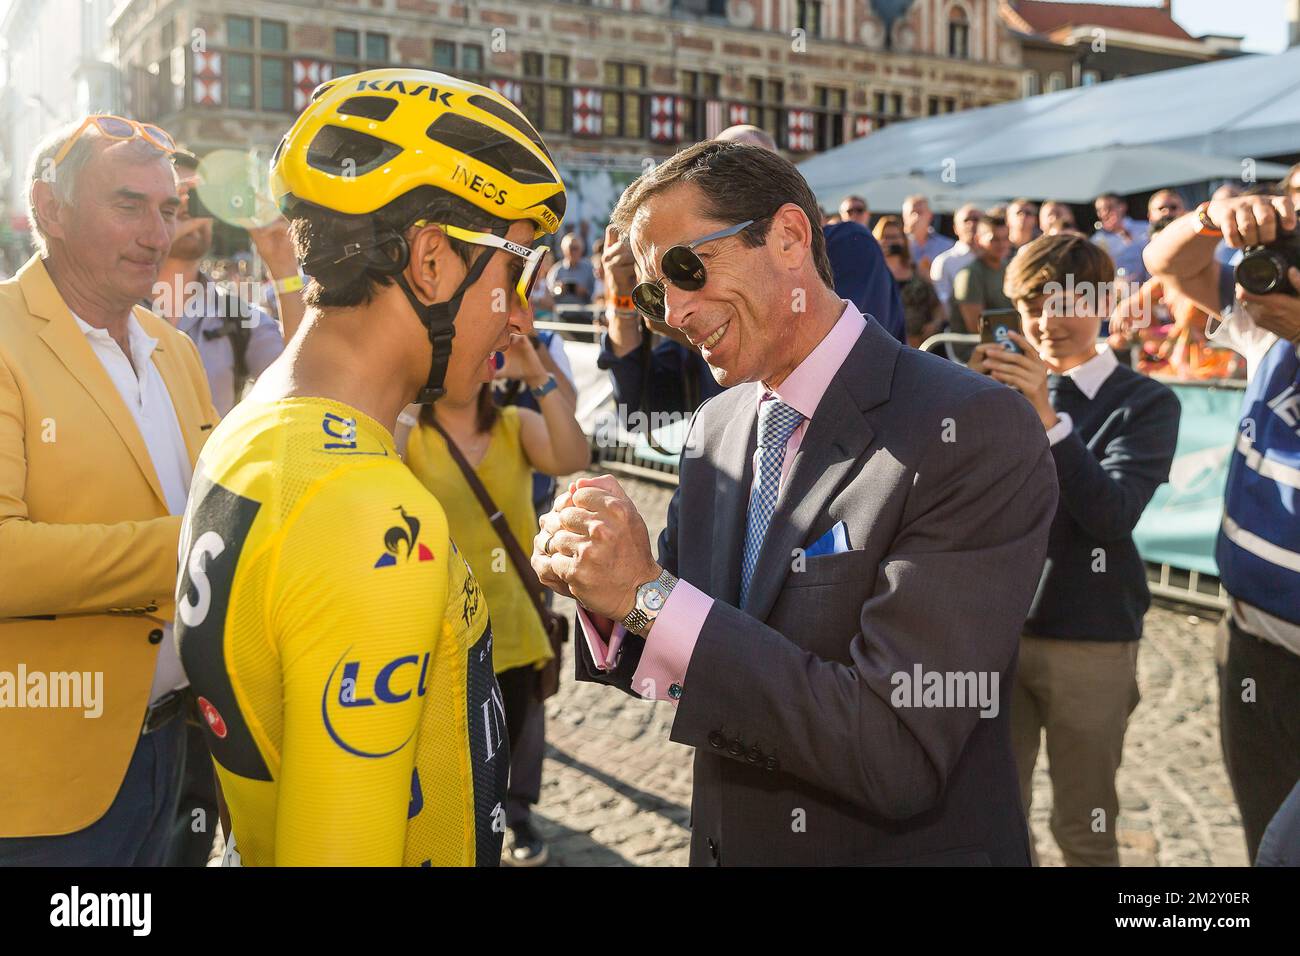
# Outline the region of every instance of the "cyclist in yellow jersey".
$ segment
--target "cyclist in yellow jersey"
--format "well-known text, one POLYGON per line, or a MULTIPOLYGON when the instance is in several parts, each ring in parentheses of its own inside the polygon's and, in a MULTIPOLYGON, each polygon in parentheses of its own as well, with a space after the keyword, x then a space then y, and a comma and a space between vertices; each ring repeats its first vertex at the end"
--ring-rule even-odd
POLYGON ((211 435, 198 464, 182 532, 176 632, 231 816, 233 856, 246 865, 496 865, 500 854, 508 757, 500 694, 493 675, 491 626, 482 593, 451 540, 441 505, 401 463, 390 432, 407 403, 473 395, 489 355, 532 327, 526 303, 543 254, 536 241, 557 229, 566 204, 564 186, 538 133, 511 103, 485 87, 427 71, 392 68, 353 75, 322 85, 281 142, 272 161, 272 182, 307 277, 307 315, 283 354, 211 435))

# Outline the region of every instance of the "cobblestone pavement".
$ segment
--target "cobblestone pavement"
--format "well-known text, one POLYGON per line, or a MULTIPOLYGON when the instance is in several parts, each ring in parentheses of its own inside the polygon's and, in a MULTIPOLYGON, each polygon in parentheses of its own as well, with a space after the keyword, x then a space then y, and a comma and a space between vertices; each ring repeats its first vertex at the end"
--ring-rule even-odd
MULTIPOLYGON (((541 800, 534 818, 551 848, 551 866, 685 866, 688 858, 692 749, 669 741, 674 708, 668 703, 647 704, 598 685, 573 683, 571 664, 566 662, 562 691, 547 704, 547 756, 541 800)), ((1239 817, 1223 765, 1219 740, 1213 655, 1215 620, 1168 608, 1150 610, 1139 658, 1140 704, 1130 720, 1118 783, 1121 809, 1118 824, 1122 863, 1129 866, 1247 865, 1239 817)), ((1032 824, 1042 865, 1061 865, 1061 856, 1048 830, 1051 796, 1043 755, 1035 774, 1032 824)), ((657 538, 671 490, 645 482, 622 479, 657 538)), ((572 602, 560 601, 558 608, 571 615, 572 602)))

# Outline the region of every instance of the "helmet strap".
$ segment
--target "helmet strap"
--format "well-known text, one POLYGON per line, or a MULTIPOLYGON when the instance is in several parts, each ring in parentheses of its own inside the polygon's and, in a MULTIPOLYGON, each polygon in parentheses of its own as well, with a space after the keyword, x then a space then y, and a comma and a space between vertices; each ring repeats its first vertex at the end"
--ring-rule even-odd
POLYGON ((445 394, 444 380, 452 349, 452 342, 455 333, 454 322, 464 294, 479 278, 497 249, 487 248, 477 258, 449 300, 429 305, 422 303, 412 290, 403 272, 396 273, 395 278, 419 320, 426 328, 432 348, 432 357, 429 375, 425 386, 416 397, 416 404, 432 404, 445 394))

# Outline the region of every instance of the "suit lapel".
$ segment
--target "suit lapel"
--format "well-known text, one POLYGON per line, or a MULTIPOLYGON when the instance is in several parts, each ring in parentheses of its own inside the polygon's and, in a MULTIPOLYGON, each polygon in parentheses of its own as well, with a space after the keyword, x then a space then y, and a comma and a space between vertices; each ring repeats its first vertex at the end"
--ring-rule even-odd
POLYGON ((740 579, 749 492, 753 477, 753 457, 757 440, 757 402, 753 392, 754 384, 736 386, 746 392, 738 411, 727 423, 717 450, 713 513, 715 521, 711 595, 735 607, 739 602, 740 579))
POLYGON ((136 422, 117 389, 59 294, 41 260, 35 257, 21 271, 19 281, 31 314, 47 321, 38 334, 103 412, 132 456, 160 503, 167 509, 165 497, 152 460, 136 422))
POLYGON ((781 590, 792 566, 794 549, 806 544, 818 515, 868 446, 874 434, 842 383, 837 377, 827 389, 796 453, 791 469, 783 486, 756 566, 744 611, 761 620, 765 619, 781 590))
POLYGON ((889 399, 894 364, 901 346, 871 318, 825 391, 800 444, 781 492, 762 548, 743 610, 760 621, 767 618, 791 571, 794 549, 806 545, 819 515, 869 447, 875 434, 863 412, 889 399))

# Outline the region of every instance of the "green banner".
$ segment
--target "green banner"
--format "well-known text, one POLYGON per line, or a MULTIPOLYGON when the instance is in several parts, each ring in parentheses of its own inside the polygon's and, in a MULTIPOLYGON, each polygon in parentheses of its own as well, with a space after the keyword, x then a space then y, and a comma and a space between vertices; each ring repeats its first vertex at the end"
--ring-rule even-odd
POLYGON ((1242 388, 1165 381, 1178 396, 1182 407, 1179 435, 1169 481, 1158 489, 1134 531, 1135 541, 1143 560, 1214 575, 1219 574, 1214 558, 1215 543, 1222 514, 1228 468, 1234 446, 1243 398, 1242 388))

